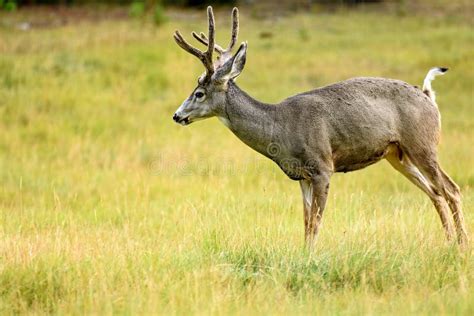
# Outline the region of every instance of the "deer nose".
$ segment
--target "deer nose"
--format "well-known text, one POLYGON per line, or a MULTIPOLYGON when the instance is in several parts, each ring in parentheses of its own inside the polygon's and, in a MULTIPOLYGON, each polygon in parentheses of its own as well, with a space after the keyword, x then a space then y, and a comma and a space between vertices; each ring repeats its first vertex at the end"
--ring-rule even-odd
POLYGON ((173 115, 173 119, 176 123, 177 122, 181 119, 180 118, 176 113, 173 115))

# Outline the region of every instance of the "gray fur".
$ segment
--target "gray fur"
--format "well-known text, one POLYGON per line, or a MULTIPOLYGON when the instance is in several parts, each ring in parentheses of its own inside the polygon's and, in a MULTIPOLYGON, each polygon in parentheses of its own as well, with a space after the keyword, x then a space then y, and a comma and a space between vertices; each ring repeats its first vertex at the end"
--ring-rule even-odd
POLYGON ((430 150, 429 146, 437 142, 439 133, 439 114, 429 98, 418 89, 402 81, 379 78, 355 78, 293 96, 275 105, 269 105, 256 101, 240 90, 234 82, 230 81, 224 110, 230 123, 229 127, 241 140, 254 149, 272 159, 281 166, 285 160, 297 161, 296 166, 303 170, 283 170, 297 180, 310 179, 316 170, 323 168, 335 172, 345 172, 363 168, 383 158, 389 145, 394 144, 405 145, 417 151, 430 150), (280 147, 280 152, 276 155, 268 152, 270 143, 280 147))

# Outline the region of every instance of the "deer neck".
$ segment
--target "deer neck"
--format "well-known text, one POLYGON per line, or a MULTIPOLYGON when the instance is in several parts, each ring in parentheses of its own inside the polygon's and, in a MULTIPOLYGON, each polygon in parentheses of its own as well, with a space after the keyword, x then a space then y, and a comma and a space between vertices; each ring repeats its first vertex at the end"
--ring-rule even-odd
POLYGON ((226 101, 223 115, 218 117, 237 137, 250 147, 262 154, 271 158, 271 145, 279 139, 278 131, 279 131, 276 113, 277 107, 257 101, 239 88, 233 81, 229 81, 226 96, 226 101))

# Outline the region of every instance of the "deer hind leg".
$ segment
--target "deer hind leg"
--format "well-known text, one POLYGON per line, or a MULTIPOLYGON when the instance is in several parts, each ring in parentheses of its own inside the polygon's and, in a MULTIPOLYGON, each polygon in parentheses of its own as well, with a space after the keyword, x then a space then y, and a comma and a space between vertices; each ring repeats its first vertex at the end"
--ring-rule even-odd
POLYGON ((443 179, 444 185, 444 191, 446 200, 447 200, 452 212, 456 228, 458 240, 459 244, 467 244, 468 240, 468 235, 465 226, 464 218, 462 210, 461 195, 460 190, 458 186, 442 169, 438 164, 439 171, 443 179))
POLYGON ((449 210, 448 205, 443 195, 441 190, 439 190, 435 184, 430 181, 432 177, 426 177, 407 155, 398 148, 391 148, 391 149, 385 158, 386 158, 393 167, 407 178, 429 196, 437 211, 440 218, 448 240, 452 240, 453 236, 453 229, 449 216, 449 210))
POLYGON ((435 155, 430 156, 430 157, 418 160, 418 165, 421 170, 437 188, 438 192, 440 192, 448 203, 454 219, 458 241, 459 244, 466 245, 468 241, 467 233, 465 228, 464 219, 461 206, 461 195, 460 190, 456 183, 443 171, 438 162, 435 155))

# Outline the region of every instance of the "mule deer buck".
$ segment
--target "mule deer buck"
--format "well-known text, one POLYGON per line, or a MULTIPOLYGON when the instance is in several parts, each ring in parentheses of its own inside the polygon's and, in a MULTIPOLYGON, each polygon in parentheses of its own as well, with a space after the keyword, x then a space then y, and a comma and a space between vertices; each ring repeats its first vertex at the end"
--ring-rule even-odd
POLYGON ((448 239, 452 239, 454 233, 449 213, 451 208, 459 244, 467 244, 467 237, 461 206, 461 196, 459 188, 438 164, 437 149, 440 133, 440 115, 430 83, 436 75, 444 74, 447 68, 433 68, 428 73, 422 90, 399 80, 366 77, 354 78, 292 96, 275 105, 265 104, 254 99, 238 87, 235 81, 242 71, 246 62, 247 42, 242 43, 234 55, 232 51, 237 41, 239 26, 237 7, 232 10, 232 27, 230 43, 225 49, 215 43, 215 25, 212 7, 207 7, 209 35, 192 33, 193 37, 208 48, 202 51, 190 45, 177 30, 173 37, 181 48, 195 56, 204 64, 206 71, 199 77, 197 86, 172 117, 175 121, 185 126, 198 120, 215 116, 227 126, 236 136, 253 149, 274 161, 291 179, 299 181, 303 196, 305 235, 306 242, 310 247, 314 244, 321 222, 326 203, 331 175, 336 172, 348 172, 364 168, 385 158, 398 171, 430 197, 437 211, 448 239), (218 56, 217 61, 212 60, 214 50, 218 56))

